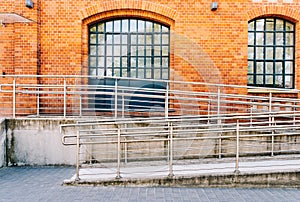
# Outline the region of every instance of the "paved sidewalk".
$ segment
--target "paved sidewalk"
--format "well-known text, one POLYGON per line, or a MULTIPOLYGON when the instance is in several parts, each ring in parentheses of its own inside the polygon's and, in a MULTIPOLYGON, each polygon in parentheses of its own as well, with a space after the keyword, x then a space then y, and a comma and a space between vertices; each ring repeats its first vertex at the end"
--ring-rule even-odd
POLYGON ((25 201, 69 201, 85 201, 89 202, 94 201, 114 202, 116 201, 145 202, 156 201, 160 202, 183 201, 236 201, 240 202, 247 201, 264 201, 268 202, 279 201, 300 201, 300 189, 256 189, 212 188, 169 188, 157 187, 153 188, 149 187, 139 188, 109 187, 92 187, 82 186, 78 187, 70 186, 62 186, 63 179, 71 178, 75 172, 75 168, 63 167, 9 167, 0 169, 0 201, 25 201))

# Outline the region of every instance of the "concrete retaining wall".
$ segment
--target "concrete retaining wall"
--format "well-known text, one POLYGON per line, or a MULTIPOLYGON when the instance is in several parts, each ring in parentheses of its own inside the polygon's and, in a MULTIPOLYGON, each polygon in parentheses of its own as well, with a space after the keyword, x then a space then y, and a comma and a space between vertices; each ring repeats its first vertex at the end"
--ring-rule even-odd
POLYGON ((0 119, 0 167, 2 167, 6 165, 6 136, 5 123, 5 119, 0 119))
MULTIPOLYGON (((15 165, 75 165, 76 154, 74 146, 70 146, 66 147, 61 142, 61 136, 59 130, 59 125, 66 123, 74 123, 74 120, 46 120, 40 119, 34 120, 22 119, 18 119, 14 120, 7 120, 7 137, 6 141, 7 147, 7 158, 8 166, 15 165)), ((72 129, 68 132, 72 133, 72 129)))

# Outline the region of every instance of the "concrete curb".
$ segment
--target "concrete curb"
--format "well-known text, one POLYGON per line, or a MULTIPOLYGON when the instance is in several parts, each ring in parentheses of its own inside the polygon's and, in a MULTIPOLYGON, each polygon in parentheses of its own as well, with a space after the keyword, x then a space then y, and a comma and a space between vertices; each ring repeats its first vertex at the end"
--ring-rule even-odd
POLYGON ((156 178, 146 179, 123 178, 119 179, 97 180, 81 180, 77 181, 73 180, 65 180, 63 184, 64 185, 83 186, 81 185, 98 186, 111 186, 134 187, 140 187, 138 186, 147 187, 213 187, 239 187, 244 188, 246 187, 251 188, 255 187, 292 188, 300 188, 300 171, 291 171, 287 172, 258 173, 234 174, 227 174, 207 175, 193 176, 156 178))

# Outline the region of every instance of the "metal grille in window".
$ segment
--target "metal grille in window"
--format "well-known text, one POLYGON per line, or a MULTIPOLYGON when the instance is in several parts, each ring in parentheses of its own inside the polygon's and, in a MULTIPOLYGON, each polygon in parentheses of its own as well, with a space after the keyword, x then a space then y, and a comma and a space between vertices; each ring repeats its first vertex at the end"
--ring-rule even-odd
POLYGON ((89 31, 89 74, 96 76, 106 76, 129 77, 151 79, 169 79, 169 67, 170 61, 169 53, 170 48, 169 44, 170 36, 169 28, 160 24, 154 22, 137 19, 119 19, 111 21, 103 22, 90 26, 89 31))
POLYGON ((248 85, 255 86, 282 88, 294 88, 294 69, 295 47, 295 33, 294 24, 286 20, 277 18, 264 18, 255 20, 248 22, 248 85))

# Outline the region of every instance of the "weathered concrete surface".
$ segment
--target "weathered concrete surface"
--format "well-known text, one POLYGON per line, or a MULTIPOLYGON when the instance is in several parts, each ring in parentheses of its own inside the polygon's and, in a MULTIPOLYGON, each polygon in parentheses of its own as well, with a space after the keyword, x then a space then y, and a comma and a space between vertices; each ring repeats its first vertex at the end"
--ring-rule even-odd
MULTIPOLYGON (((64 146, 61 141, 61 136, 59 130, 59 125, 67 123, 74 123, 74 120, 44 119, 11 119, 7 121, 7 136, 6 140, 7 148, 7 158, 8 166, 15 165, 74 165, 76 155, 74 146, 64 146)), ((70 133, 75 132, 70 129, 70 133)))
POLYGON ((209 175, 187 176, 176 177, 170 178, 171 177, 157 178, 149 178, 139 179, 125 178, 106 180, 90 180, 68 181, 64 181, 64 185, 81 185, 104 186, 113 186, 134 187, 139 186, 162 187, 224 187, 240 187, 255 188, 262 187, 293 188, 300 188, 300 172, 278 172, 274 173, 253 173, 237 175, 235 174, 225 174, 209 175))
POLYGON ((5 119, 0 119, 0 167, 2 167, 6 165, 6 138, 5 123, 5 119))

